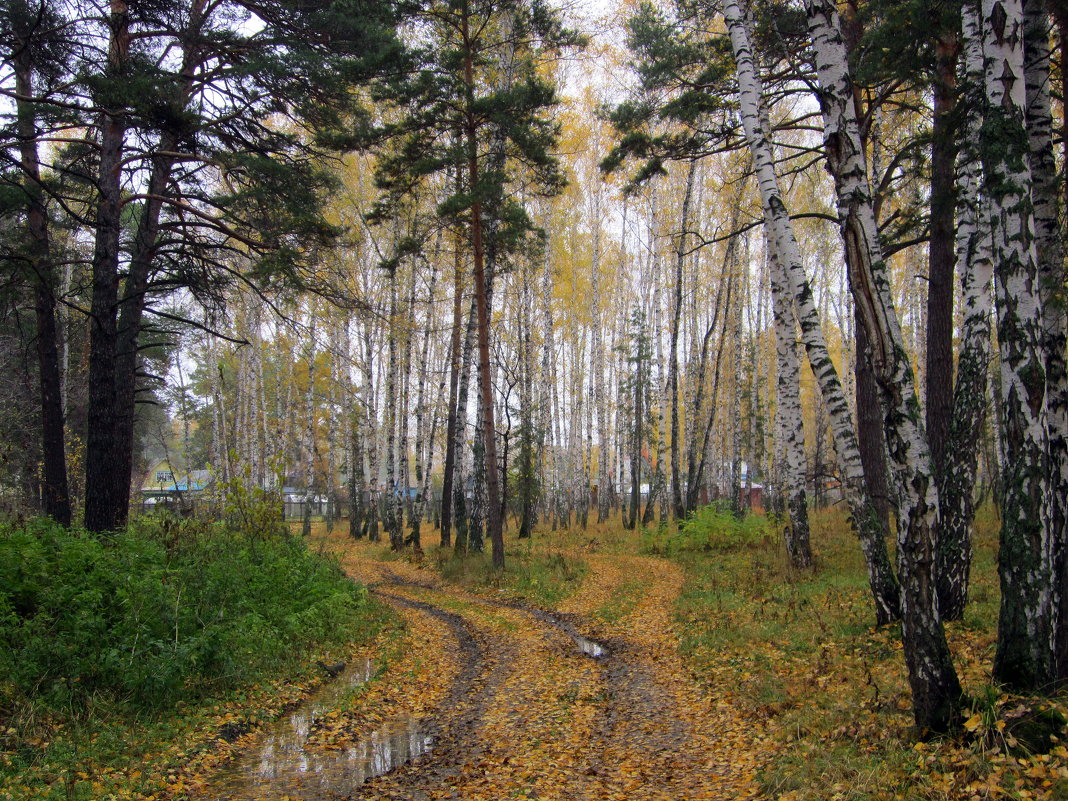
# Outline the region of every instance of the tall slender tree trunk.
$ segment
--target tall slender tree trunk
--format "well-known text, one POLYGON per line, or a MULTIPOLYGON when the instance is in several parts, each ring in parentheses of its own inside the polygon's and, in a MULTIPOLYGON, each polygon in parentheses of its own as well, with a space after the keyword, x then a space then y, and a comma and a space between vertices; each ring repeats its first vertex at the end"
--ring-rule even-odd
MULTIPOLYGON (((92 286, 90 306, 90 329, 88 423, 86 447, 86 495, 84 520, 87 530, 103 532, 121 528, 127 520, 129 476, 122 476, 122 466, 112 462, 118 430, 116 387, 117 306, 118 302, 121 218, 122 205, 121 176, 127 120, 126 110, 119 106, 101 110, 94 251, 92 261, 92 286)), ((122 0, 110 0, 108 21, 110 33, 106 74, 109 79, 118 80, 125 71, 129 57, 130 30, 127 4, 122 0)))
POLYGON ((931 219, 928 252, 928 283, 925 381, 926 385, 926 426, 935 476, 940 488, 944 472, 946 445, 953 407, 953 280, 955 259, 954 248, 954 162, 956 157, 952 120, 956 107, 956 65, 959 46, 955 33, 946 33, 935 41, 935 68, 932 83, 934 116, 933 121, 931 159, 931 219))
POLYGON ((459 553, 468 549, 469 515, 467 506, 468 476, 467 472, 471 461, 463 450, 466 437, 472 361, 474 357, 475 330, 477 323, 477 316, 474 297, 472 296, 468 313, 461 358, 460 377, 457 399, 457 425, 454 433, 458 458, 455 469, 453 496, 453 524, 456 530, 455 548, 459 553))
POLYGON ((962 131, 959 164, 956 249, 957 271, 960 277, 963 318, 952 412, 944 455, 939 495, 938 598, 940 616, 946 621, 959 619, 963 616, 968 596, 972 548, 971 528, 974 515, 973 497, 983 426, 986 414, 987 372, 990 359, 990 320, 992 309, 991 284, 993 272, 991 250, 989 210, 980 195, 981 171, 979 148, 981 119, 979 112, 983 81, 983 62, 980 44, 973 34, 964 40, 966 88, 970 95, 961 124, 962 131))
POLYGON ((644 322, 639 319, 638 328, 638 350, 633 377, 633 393, 630 467, 631 477, 631 502, 626 528, 634 530, 637 526, 641 495, 641 465, 644 421, 642 400, 645 393, 645 382, 642 351, 643 347, 641 340, 644 336, 644 322))
MULTIPOLYGON (((741 478, 742 460, 741 456, 742 356, 742 308, 746 305, 748 292, 747 259, 739 256, 736 248, 730 265, 732 279, 737 284, 739 295, 738 302, 729 307, 730 331, 730 378, 728 385, 730 395, 729 416, 725 422, 728 426, 727 439, 727 454, 729 462, 729 507, 738 519, 744 516, 741 494, 742 484, 741 478)), ((738 241, 744 243, 744 234, 738 234, 738 241)))
POLYGON ((549 248, 545 246, 542 261, 540 299, 542 338, 541 379, 539 387, 540 400, 539 451, 538 459, 542 476, 542 491, 540 500, 551 526, 555 527, 555 506, 557 498, 557 467, 559 459, 557 447, 559 440, 556 430, 559 420, 556 389, 558 377, 555 328, 552 303, 553 281, 549 248))
POLYGON ((1029 165, 1029 141, 1026 126, 1026 83, 1024 71, 1024 14, 1020 0, 983 0, 976 21, 973 7, 964 3, 964 33, 980 41, 985 69, 984 135, 980 145, 987 194, 991 207, 993 257, 997 291, 996 296, 1005 459, 1002 475, 1002 524, 999 555, 999 570, 1002 594, 993 678, 1015 689, 1035 690, 1047 687, 1054 678, 1054 586, 1051 563, 1053 543, 1050 536, 1046 372, 1042 349, 1043 328, 1040 281, 1031 190, 1033 179, 1029 165))
POLYGON ((313 301, 308 310, 308 345, 306 351, 308 381, 305 393, 304 413, 305 427, 304 435, 305 447, 305 473, 304 478, 305 486, 302 511, 302 536, 309 537, 311 533, 312 507, 315 485, 315 459, 316 455, 315 430, 315 408, 316 350, 316 324, 317 314, 313 301))
POLYGON ((361 427, 360 422, 363 415, 358 398, 353 398, 350 411, 351 427, 351 451, 349 493, 350 508, 349 523, 349 536, 358 540, 367 536, 366 514, 364 508, 364 499, 367 493, 363 438, 365 434, 361 427))
POLYGON ((391 271, 389 277, 390 288, 389 315, 390 334, 387 349, 387 369, 384 417, 385 435, 385 467, 384 526, 390 542, 391 549, 395 551, 401 550, 403 546, 401 528, 399 491, 397 473, 397 434, 399 399, 399 360, 397 355, 398 319, 396 276, 395 271, 391 271))
MULTIPOLYGON (((446 447, 443 472, 441 506, 440 547, 450 547, 453 521, 453 495, 456 470, 457 442, 457 430, 462 423, 458 418, 458 410, 463 320, 462 312, 463 298, 463 262, 460 237, 457 232, 454 242, 454 277, 453 314, 449 353, 449 388, 446 430, 446 447)), ((457 181, 458 190, 462 185, 462 180, 458 174, 457 181)))
MULTIPOLYGON (((1058 679, 1068 678, 1068 366, 1065 359, 1068 330, 1065 301, 1064 230, 1060 221, 1059 187, 1054 150, 1050 82, 1051 53, 1049 43, 1051 21, 1041 0, 1024 0, 1024 57, 1026 92, 1026 118, 1032 186, 1036 246, 1042 307, 1042 347, 1046 372, 1048 428, 1049 488, 1047 495, 1050 505, 1048 524, 1052 546, 1057 598, 1055 648, 1055 674, 1058 679)), ((1063 36, 1068 30, 1062 27, 1061 55, 1066 53, 1063 36)), ((1059 12, 1062 18, 1068 15, 1063 8, 1059 12)))
MULTIPOLYGON (((694 436, 689 448, 690 453, 687 477, 687 513, 694 511, 697 507, 701 487, 705 477, 712 433, 717 417, 719 390, 723 348, 726 337, 727 323, 734 290, 734 276, 731 270, 725 267, 721 271, 712 320, 703 337, 701 359, 693 408, 695 417, 694 436), (707 415, 702 427, 695 423, 702 410, 705 385, 705 375, 711 338, 717 329, 721 329, 718 336, 707 415), (701 432, 701 440, 696 436, 701 432)), ((740 212, 742 187, 738 186, 738 202, 732 205, 729 230, 737 230, 740 212)), ((727 243, 725 265, 730 265, 735 257, 736 237, 731 237, 727 243)))
POLYGON ((853 524, 857 530, 868 569, 869 584, 875 605, 876 619, 880 625, 896 620, 900 613, 899 587, 887 554, 885 532, 866 489, 857 438, 848 403, 822 333, 819 313, 810 284, 805 276, 800 252, 779 186, 762 95, 762 88, 740 4, 735 0, 724 5, 738 68, 742 117, 753 158, 771 247, 776 258, 785 269, 806 353, 830 418, 832 436, 853 524))
POLYGON ((593 234, 591 265, 591 321, 594 398, 594 405, 597 417, 598 457, 598 468, 597 523, 603 523, 608 519, 610 499, 610 449, 608 439, 608 411, 605 384, 607 369, 605 361, 603 341, 601 273, 602 246, 601 242, 602 226, 603 184, 599 181, 592 189, 594 201, 591 225, 593 234))
POLYGON ((666 506, 665 454, 666 438, 664 411, 665 377, 662 336, 660 335, 663 305, 661 295, 663 285, 659 250, 656 245, 655 231, 659 207, 657 193, 653 191, 650 198, 651 270, 653 285, 649 331, 654 339, 654 351, 650 355, 648 370, 648 402, 651 456, 653 461, 650 488, 641 525, 646 526, 652 522, 657 501, 661 501, 666 506))
MULTIPOLYGON (((736 275, 729 266, 725 266, 723 273, 726 288, 721 287, 722 304, 717 297, 716 316, 721 316, 717 340, 712 379, 709 407, 699 448, 700 456, 694 475, 692 508, 696 508, 698 493, 703 481, 707 483, 708 497, 717 498, 719 474, 708 466, 712 463, 712 435, 718 419, 717 411, 721 405, 720 394, 723 357, 728 339, 728 329, 730 318, 729 310, 735 293, 736 275)), ((735 257, 736 238, 732 237, 728 243, 725 264, 730 265, 735 257)), ((715 316, 708 332, 716 328, 715 316)))
MULTIPOLYGON (((416 410, 416 433, 414 447, 417 496, 409 517, 410 527, 410 541, 415 551, 421 551, 421 527, 427 506, 426 489, 430 485, 423 478, 428 478, 433 450, 433 435, 427 436, 428 417, 436 417, 427 397, 427 385, 431 333, 429 322, 423 333, 419 357, 416 410)), ((428 290, 429 308, 433 309, 435 302, 435 291, 437 280, 437 267, 441 240, 439 235, 435 249, 434 257, 431 261, 431 275, 428 290)), ((413 337, 415 324, 414 303, 414 279, 413 277, 412 313, 413 337)))
MULTIPOLYGON (((533 400, 534 366, 530 311, 534 303, 531 274, 525 269, 522 276, 521 295, 519 306, 520 419, 519 485, 517 489, 519 495, 520 517, 518 535, 520 539, 529 538, 532 533, 536 498, 535 431, 533 400)), ((606 436, 601 443, 601 459, 607 460, 608 455, 606 436)))
POLYGON ((411 481, 409 435, 412 353, 415 330, 415 300, 416 286, 415 263, 411 266, 408 304, 403 327, 404 346, 401 358, 399 381, 397 450, 398 458, 398 486, 401 493, 398 509, 398 525, 401 530, 400 535, 404 541, 403 531, 405 516, 410 521, 413 506, 411 481))
POLYGON ((671 422, 670 443, 671 496, 675 518, 681 520, 686 516, 681 484, 681 453, 682 443, 680 435, 678 341, 682 308, 684 267, 687 254, 686 246, 697 161, 693 160, 688 168, 682 208, 680 228, 675 256, 674 293, 668 367, 668 378, 671 422))
POLYGON ((806 569, 812 565, 806 490, 806 462, 803 414, 800 393, 800 360, 793 316, 785 271, 772 254, 769 260, 772 293, 777 365, 776 376, 776 431, 781 445, 777 457, 783 466, 778 472, 783 476, 785 497, 788 520, 784 534, 788 554, 792 565, 799 569, 806 569))
POLYGON ((864 476, 865 490, 882 529, 889 533, 891 522, 891 509, 890 486, 887 465, 887 448, 883 425, 878 385, 874 374, 868 337, 859 315, 859 308, 854 306, 855 322, 855 366, 854 370, 857 417, 857 446, 864 476))
POLYGON ((892 301, 888 271, 881 252, 863 150, 852 98, 852 83, 838 13, 833 0, 805 0, 809 27, 815 49, 827 156, 836 187, 839 221, 847 254, 851 290, 868 334, 873 366, 881 392, 888 448, 898 481, 897 494, 898 547, 903 641, 917 725, 925 729, 941 731, 949 727, 959 705, 961 692, 938 612, 935 582, 937 491, 932 474, 931 459, 909 361, 892 301))
POLYGON ((379 522, 382 511, 379 484, 381 466, 378 436, 378 402, 374 378, 374 351, 371 326, 367 324, 364 330, 364 400, 363 417, 368 465, 367 499, 364 511, 369 541, 376 542, 380 540, 379 522))
POLYGON ((70 526, 72 514, 65 455, 62 377, 59 356, 59 332, 56 315, 56 285, 55 268, 52 262, 48 219, 41 183, 37 137, 37 121, 32 100, 34 96, 31 30, 16 30, 15 34, 19 40, 14 65, 16 88, 16 107, 20 157, 24 178, 21 186, 26 199, 26 223, 29 236, 30 277, 34 292, 38 365, 40 416, 43 469, 42 492, 42 512, 61 525, 70 526))
MULTIPOLYGON (((110 397, 114 408, 98 412, 111 419, 111 428, 94 436, 91 424, 86 458, 87 482, 94 453, 104 439, 111 440, 107 469, 111 474, 101 499, 102 507, 93 507, 92 518, 112 518, 113 524, 103 528, 115 528, 125 523, 131 487, 140 335, 151 270, 158 246, 161 214, 179 147, 177 131, 164 134, 151 161, 147 195, 136 231, 133 249, 120 298, 117 262, 118 243, 121 225, 117 184, 121 170, 121 160, 106 168, 113 174, 100 182, 101 206, 108 205, 107 243, 102 249, 98 234, 97 255, 114 252, 115 267, 105 268, 114 298, 107 306, 109 319, 102 329, 114 337, 114 345, 96 350, 101 356, 107 349, 113 362, 109 370, 114 385, 110 397)), ((190 8, 185 49, 179 74, 180 88, 174 101, 179 113, 185 108, 202 58, 201 48, 197 43, 206 12, 206 0, 194 0, 190 8)), ((109 54, 109 70, 115 64, 124 64, 128 58, 129 38, 128 8, 123 0, 111 0, 112 38, 109 54)), ((124 126, 121 113, 110 111, 101 136, 102 148, 117 147, 118 152, 107 157, 121 159, 125 130, 118 132, 115 126, 124 126)), ((87 526, 90 518, 87 492, 87 526)), ((99 324, 98 311, 91 314, 99 324)), ((106 163, 101 159, 102 177, 106 163)), ((103 396, 104 388, 98 387, 99 396, 103 396)), ((98 260, 94 256, 94 277, 98 260)))
MULTIPOLYGON (((476 196, 471 205, 471 229, 474 270, 474 288, 477 316, 478 356, 480 403, 485 454, 487 501, 487 532, 491 541, 493 566, 497 569, 504 569, 503 527, 500 511, 500 492, 496 453, 496 441, 489 347, 490 332, 487 284, 484 261, 482 205, 476 196)), ((463 0, 462 19, 462 34, 464 42, 464 73, 466 100, 465 120, 468 158, 468 171, 471 186, 477 186, 479 181, 479 168, 477 146, 477 124, 474 105, 473 47, 468 28, 468 13, 467 0, 463 0)))

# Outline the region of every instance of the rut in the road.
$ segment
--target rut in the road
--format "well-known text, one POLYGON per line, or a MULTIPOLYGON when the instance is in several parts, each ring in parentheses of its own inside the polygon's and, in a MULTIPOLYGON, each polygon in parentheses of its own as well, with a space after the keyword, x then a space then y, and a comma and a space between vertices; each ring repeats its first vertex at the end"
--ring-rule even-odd
POLYGON ((572 799, 744 798, 755 795, 752 759, 735 759, 741 745, 751 754, 749 726, 724 703, 714 707, 692 683, 678 659, 669 609, 682 580, 673 567, 657 560, 596 557, 585 589, 564 607, 563 614, 550 616, 508 601, 480 598, 443 585, 427 573, 393 564, 376 575, 397 592, 419 595, 425 603, 453 608, 478 628, 489 643, 503 640, 519 645, 523 659, 508 665, 509 674, 490 703, 480 735, 486 751, 470 757, 450 787, 433 787, 418 779, 421 760, 395 774, 372 781, 364 792, 367 798, 473 798, 528 797, 572 799), (611 625, 594 626, 590 610, 603 605, 617 583, 634 574, 651 577, 645 592, 632 611, 611 625), (609 643, 610 657, 602 661, 582 657, 568 640, 571 634, 593 633, 609 643))

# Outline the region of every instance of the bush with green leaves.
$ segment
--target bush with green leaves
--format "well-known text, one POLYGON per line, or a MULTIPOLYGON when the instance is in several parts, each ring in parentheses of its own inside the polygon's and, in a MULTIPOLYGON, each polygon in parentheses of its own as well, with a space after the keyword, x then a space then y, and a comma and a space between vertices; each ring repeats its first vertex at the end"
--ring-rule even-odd
POLYGON ((21 697, 66 709, 100 693, 143 709, 154 708, 248 683, 266 673, 361 637, 374 618, 365 589, 347 579, 334 561, 310 552, 302 540, 283 533, 265 539, 245 536, 220 525, 184 520, 144 518, 107 540, 39 521, 22 526, 0 526, 0 707, 21 697))

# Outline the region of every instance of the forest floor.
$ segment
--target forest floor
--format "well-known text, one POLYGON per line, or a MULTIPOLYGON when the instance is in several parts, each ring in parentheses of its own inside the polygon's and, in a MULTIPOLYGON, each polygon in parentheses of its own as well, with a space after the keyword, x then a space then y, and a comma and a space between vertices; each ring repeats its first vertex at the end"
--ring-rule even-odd
POLYGON ((989 684, 998 598, 994 562, 996 521, 984 519, 977 535, 971 604, 964 620, 948 627, 949 642, 967 695, 961 733, 931 740, 915 731, 897 627, 874 627, 858 547, 837 511, 814 515, 813 537, 819 551, 816 569, 800 574, 788 569, 776 528, 756 517, 734 524, 714 515, 686 535, 664 530, 624 533, 614 525, 573 532, 540 532, 531 543, 508 540, 508 570, 496 574, 482 555, 458 556, 430 544, 425 555, 392 554, 386 546, 317 531, 312 544, 336 552, 346 573, 364 584, 404 622, 401 638, 383 641, 391 653, 371 653, 370 680, 304 723, 297 758, 283 765, 276 735, 253 731, 227 746, 242 757, 214 777, 197 767, 193 794, 164 793, 162 797, 209 801, 377 799, 774 799, 778 801, 925 801, 1005 799, 1068 799, 1068 717, 1063 699, 1016 698, 989 684))
POLYGON ((418 644, 391 663, 388 680, 371 683, 366 693, 314 730, 307 748, 337 753, 341 763, 384 730, 409 732, 430 746, 424 755, 355 787, 347 786, 339 767, 334 785, 311 776, 303 785, 287 778, 266 788, 261 782, 206 786, 199 797, 256 798, 454 799, 744 799, 758 796, 756 772, 767 749, 763 728, 744 718, 725 696, 703 692, 678 656, 679 632, 672 612, 685 580, 681 568, 662 558, 615 554, 556 554, 555 558, 579 560, 587 566, 580 587, 550 612, 529 605, 504 590, 475 594, 445 581, 428 565, 390 558, 381 545, 354 543, 335 534, 330 543, 339 551, 343 568, 406 619, 410 643, 418 644))

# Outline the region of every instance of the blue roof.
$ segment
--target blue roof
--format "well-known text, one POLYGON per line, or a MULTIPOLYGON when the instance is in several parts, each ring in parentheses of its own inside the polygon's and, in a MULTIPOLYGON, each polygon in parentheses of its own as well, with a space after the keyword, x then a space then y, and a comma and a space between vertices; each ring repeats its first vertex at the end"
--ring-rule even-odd
POLYGON ((195 470, 189 472, 188 475, 180 476, 176 479, 172 475, 169 480, 161 482, 148 481, 144 487, 143 492, 193 492, 205 490, 211 482, 211 475, 209 470, 195 470))

